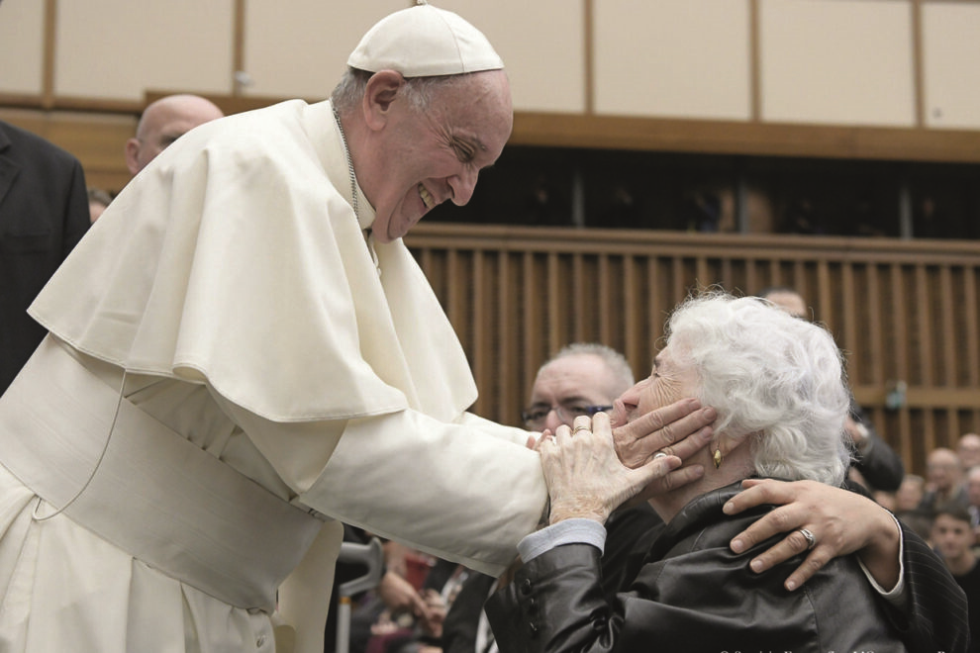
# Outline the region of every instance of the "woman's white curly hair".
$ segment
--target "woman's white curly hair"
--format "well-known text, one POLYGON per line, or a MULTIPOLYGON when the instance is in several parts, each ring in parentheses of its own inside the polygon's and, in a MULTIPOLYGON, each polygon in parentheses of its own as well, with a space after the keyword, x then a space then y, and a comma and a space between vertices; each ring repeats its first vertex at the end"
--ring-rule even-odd
POLYGON ((752 297, 737 298, 720 291, 710 291, 689 298, 672 313, 667 326, 667 337, 675 356, 692 363, 700 376, 701 389, 700 402, 719 411, 714 431, 751 436, 756 474, 794 480, 809 479, 840 486, 851 461, 843 427, 851 403, 840 352, 831 335, 823 327, 789 315, 766 300, 752 297))

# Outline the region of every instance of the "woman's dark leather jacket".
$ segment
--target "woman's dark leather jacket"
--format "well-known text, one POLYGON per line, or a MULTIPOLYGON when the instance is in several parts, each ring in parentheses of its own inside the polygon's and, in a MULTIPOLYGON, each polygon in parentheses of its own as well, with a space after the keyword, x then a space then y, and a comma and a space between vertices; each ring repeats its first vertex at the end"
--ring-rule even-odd
MULTIPOLYGON (((783 536, 761 543, 744 554, 733 554, 727 544, 770 508, 764 507, 732 517, 722 514, 722 505, 741 489, 738 483, 697 497, 674 518, 641 563, 629 592, 619 594, 613 602, 607 602, 600 587, 599 551, 590 545, 563 545, 533 559, 518 572, 513 583, 493 596, 485 607, 501 652, 532 651, 659 651, 683 653, 757 653, 906 652, 901 636, 909 634, 909 621, 885 603, 870 586, 853 555, 834 559, 795 593, 784 590, 783 581, 802 561, 798 556, 760 575, 749 570, 748 561, 783 536)), ((949 650, 966 650, 961 635, 949 650)), ((925 644, 933 651, 943 650, 934 642, 925 644)))

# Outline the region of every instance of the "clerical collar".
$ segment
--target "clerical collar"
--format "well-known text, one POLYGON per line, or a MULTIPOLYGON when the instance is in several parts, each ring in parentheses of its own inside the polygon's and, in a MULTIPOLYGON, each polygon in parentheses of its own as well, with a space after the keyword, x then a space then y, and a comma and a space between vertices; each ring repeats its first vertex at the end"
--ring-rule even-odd
POLYGON ((346 160, 348 168, 351 189, 352 205, 356 218, 360 221, 357 184, 355 171, 353 166, 349 148, 347 142, 345 132, 339 115, 335 106, 331 105, 332 112, 339 130, 346 160))
MULTIPOLYGON (((343 126, 338 112, 335 106, 331 103, 332 112, 339 130, 340 135, 348 168, 352 200, 351 204, 356 218, 360 227, 359 194, 355 171, 353 165, 343 126)), ((372 229, 370 227, 366 229, 362 228, 368 248, 379 277, 381 276, 381 268, 374 245, 372 229)))

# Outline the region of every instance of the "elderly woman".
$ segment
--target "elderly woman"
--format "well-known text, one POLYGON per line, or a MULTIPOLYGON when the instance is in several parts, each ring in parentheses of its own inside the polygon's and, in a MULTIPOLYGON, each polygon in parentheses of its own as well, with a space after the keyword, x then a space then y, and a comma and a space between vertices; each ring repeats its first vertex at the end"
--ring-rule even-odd
POLYGON ((757 299, 711 294, 686 301, 670 318, 667 345, 657 356, 652 374, 616 401, 612 423, 627 423, 680 397, 693 396, 718 410, 715 435, 746 436, 746 443, 722 457, 713 446, 689 458, 683 465, 704 471, 701 479, 648 499, 668 525, 636 569, 631 588, 608 603, 600 590, 599 561, 605 531, 599 526, 617 506, 683 463, 668 453, 640 469, 622 468, 612 449, 609 420, 602 413, 594 418, 590 432, 588 418, 576 419, 574 435, 566 426, 540 445, 551 501, 550 527, 521 542, 522 567, 512 584, 490 600, 486 609, 501 651, 543 650, 548 651, 653 650, 719 653, 723 651, 905 651, 898 632, 854 555, 833 559, 801 591, 791 592, 783 584, 797 559, 757 574, 747 564, 766 543, 735 553, 729 543, 770 509, 767 505, 733 515, 732 501, 745 478, 760 477, 818 481, 832 487, 842 484, 850 459, 841 429, 850 404, 840 354, 829 333, 817 325, 794 318, 757 299))

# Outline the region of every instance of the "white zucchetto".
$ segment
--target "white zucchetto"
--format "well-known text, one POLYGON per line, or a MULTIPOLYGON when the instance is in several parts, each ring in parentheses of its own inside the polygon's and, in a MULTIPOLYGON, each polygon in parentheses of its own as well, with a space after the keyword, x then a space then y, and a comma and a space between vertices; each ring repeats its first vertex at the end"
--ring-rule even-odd
POLYGON ((347 66, 373 73, 382 70, 394 70, 407 78, 452 75, 504 68, 503 62, 483 33, 455 13, 434 7, 423 2, 413 7, 393 13, 376 23, 364 36, 348 59, 347 66))

